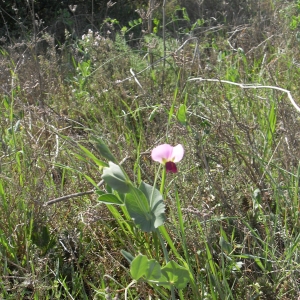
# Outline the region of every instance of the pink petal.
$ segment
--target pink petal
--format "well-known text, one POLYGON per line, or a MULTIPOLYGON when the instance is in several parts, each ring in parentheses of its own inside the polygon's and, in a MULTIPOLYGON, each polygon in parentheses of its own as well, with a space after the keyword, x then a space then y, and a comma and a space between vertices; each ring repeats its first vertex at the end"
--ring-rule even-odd
POLYGON ((184 155, 184 149, 182 145, 180 144, 176 145, 178 146, 173 147, 173 149, 171 157, 172 161, 177 162, 181 161, 184 155))
POLYGON ((163 163, 167 161, 172 159, 172 157, 174 149, 171 145, 167 144, 162 144, 153 149, 151 153, 151 156, 154 161, 159 161, 157 162, 163 163))
POLYGON ((177 168, 175 163, 171 161, 170 161, 166 163, 166 172, 177 173, 177 168))

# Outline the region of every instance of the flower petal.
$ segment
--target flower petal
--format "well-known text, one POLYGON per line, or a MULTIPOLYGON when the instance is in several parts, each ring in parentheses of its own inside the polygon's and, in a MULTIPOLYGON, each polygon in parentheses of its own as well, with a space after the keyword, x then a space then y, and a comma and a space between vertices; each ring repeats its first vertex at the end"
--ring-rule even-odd
POLYGON ((175 163, 171 161, 168 161, 166 164, 166 172, 177 173, 177 167, 175 163))
POLYGON ((173 163, 174 162, 178 162, 183 159, 184 153, 184 149, 182 145, 180 144, 176 145, 178 146, 173 147, 172 155, 171 155, 173 163))
POLYGON ((172 159, 173 152, 174 150, 172 146, 168 144, 163 144, 158 146, 152 150, 151 155, 152 160, 157 161, 161 163, 165 163, 167 161, 172 159))

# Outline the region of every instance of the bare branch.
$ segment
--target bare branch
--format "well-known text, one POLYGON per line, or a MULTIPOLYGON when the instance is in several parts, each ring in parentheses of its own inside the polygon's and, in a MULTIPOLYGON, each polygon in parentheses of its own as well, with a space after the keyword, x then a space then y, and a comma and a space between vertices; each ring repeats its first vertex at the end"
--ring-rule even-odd
POLYGON ((290 91, 282 88, 280 87, 273 86, 255 85, 249 84, 237 83, 225 80, 213 79, 209 79, 198 77, 200 78, 193 78, 186 80, 190 82, 195 81, 197 81, 202 82, 200 81, 211 82, 217 82, 221 83, 234 85, 239 87, 243 89, 271 89, 281 91, 287 94, 288 97, 290 101, 297 111, 300 112, 300 108, 296 103, 292 96, 290 91))
MULTIPOLYGON (((92 194, 94 194, 96 190, 96 188, 94 188, 92 189, 87 191, 76 193, 71 194, 57 198, 50 200, 44 203, 44 206, 52 205, 53 204, 66 200, 73 198, 82 196, 92 194)), ((97 184, 97 188, 101 187, 104 183, 104 180, 102 180, 97 184)), ((126 156, 120 163, 121 166, 128 158, 128 156, 126 156)))

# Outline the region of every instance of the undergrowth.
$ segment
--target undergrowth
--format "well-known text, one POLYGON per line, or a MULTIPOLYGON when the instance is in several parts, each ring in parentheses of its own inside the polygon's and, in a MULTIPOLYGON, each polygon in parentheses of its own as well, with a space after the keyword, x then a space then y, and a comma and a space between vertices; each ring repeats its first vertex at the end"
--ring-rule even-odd
MULTIPOLYGON (((0 297, 4 299, 113 299, 191 299, 297 299, 300 294, 299 227, 299 194, 300 158, 299 112, 290 100, 288 93, 296 103, 299 98, 299 2, 260 1, 259 14, 252 14, 247 23, 230 24, 226 18, 214 25, 210 19, 190 20, 186 9, 171 2, 167 7, 167 22, 164 28, 160 4, 147 11, 145 6, 138 7, 140 19, 130 20, 127 27, 119 28, 117 20, 107 19, 99 29, 87 30, 83 36, 74 41, 67 40, 58 54, 53 44, 41 55, 29 41, 2 46, 0 65, 1 70, 0 211, 0 297), (132 281, 131 264, 122 254, 121 249, 135 256, 142 254, 164 266, 164 252, 157 245, 157 236, 140 231, 122 206, 102 203, 98 198, 101 193, 110 193, 121 199, 101 178, 112 154, 134 187, 144 183, 160 187, 166 207, 166 219, 161 232, 169 259, 183 265, 189 272, 190 280, 187 287, 171 289, 144 279, 132 281), (184 145, 185 153, 183 161, 178 164, 179 173, 164 175, 150 156, 152 148, 164 143, 184 145), (152 32, 146 32, 148 17, 154 19, 152 32)), ((44 37, 51 44, 53 38, 44 32, 44 37)))

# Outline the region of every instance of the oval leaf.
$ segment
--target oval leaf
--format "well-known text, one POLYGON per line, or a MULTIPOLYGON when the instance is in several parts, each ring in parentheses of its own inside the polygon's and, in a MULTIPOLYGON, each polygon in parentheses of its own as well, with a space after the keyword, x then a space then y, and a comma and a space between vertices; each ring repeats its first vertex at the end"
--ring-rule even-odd
POLYGON ((161 279, 159 280, 160 282, 159 284, 164 286, 168 288, 170 288, 171 285, 177 288, 177 289, 181 289, 185 288, 187 284, 188 284, 190 279, 189 276, 189 271, 185 268, 179 265, 175 262, 174 261, 170 261, 161 269, 162 275, 161 279), (166 284, 162 282, 166 280, 167 280, 167 284, 166 284))
POLYGON ((130 270, 131 276, 132 274, 133 279, 137 280, 141 278, 141 277, 145 277, 146 280, 157 281, 161 276, 161 267, 157 261, 153 259, 148 259, 145 255, 141 255, 141 254, 134 258, 134 259, 131 263, 130 270))
POLYGON ((147 199, 143 193, 138 189, 131 187, 130 189, 130 193, 126 194, 125 199, 125 204, 128 212, 130 216, 133 220, 136 225, 143 231, 146 232, 150 232, 155 231, 154 223, 155 221, 155 215, 151 212, 149 204, 147 199))
POLYGON ((106 204, 110 204, 123 205, 124 203, 116 196, 113 194, 108 194, 110 193, 99 196, 98 201, 102 202, 106 204))
POLYGON ((139 256, 135 257, 131 264, 130 268, 130 272, 133 279, 137 280, 141 278, 145 273, 147 268, 148 262, 148 260, 146 256, 142 255, 137 255, 139 256))
POLYGON ((109 167, 105 167, 103 170, 103 174, 102 177, 105 182, 112 188, 117 191, 121 193, 125 193, 129 192, 130 183, 127 180, 121 168, 117 165, 112 162, 109 162, 109 167))
POLYGON ((157 261, 153 259, 149 260, 148 259, 147 268, 145 274, 146 281, 147 280, 158 280, 161 276, 161 267, 157 261))
POLYGON ((163 197, 160 192, 160 191, 155 188, 147 183, 141 182, 139 189, 140 190, 141 190, 146 197, 148 201, 150 208, 151 212, 155 217, 154 223, 154 227, 156 228, 164 224, 165 218, 165 213, 164 215, 165 209, 165 205, 163 201, 163 197))

